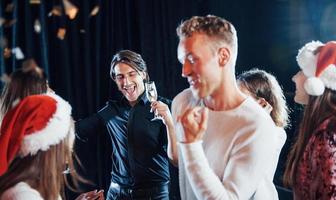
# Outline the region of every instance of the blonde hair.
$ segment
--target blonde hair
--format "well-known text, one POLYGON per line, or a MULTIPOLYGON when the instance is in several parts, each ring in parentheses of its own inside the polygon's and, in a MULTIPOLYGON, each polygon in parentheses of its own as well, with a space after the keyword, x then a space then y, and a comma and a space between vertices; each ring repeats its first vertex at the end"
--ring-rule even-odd
POLYGON ((238 42, 236 30, 234 26, 230 22, 225 19, 212 15, 205 16, 194 16, 188 20, 184 21, 177 27, 176 31, 178 36, 180 40, 184 38, 191 37, 195 33, 202 33, 206 35, 213 40, 213 45, 217 47, 220 45, 225 45, 231 50, 233 54, 232 59, 233 57, 233 63, 235 63, 237 55, 238 47, 238 42))

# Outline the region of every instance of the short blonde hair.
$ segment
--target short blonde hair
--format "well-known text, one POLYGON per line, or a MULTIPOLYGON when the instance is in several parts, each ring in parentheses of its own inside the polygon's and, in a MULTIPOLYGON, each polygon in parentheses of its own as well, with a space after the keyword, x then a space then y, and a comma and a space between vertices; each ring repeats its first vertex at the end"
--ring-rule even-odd
POLYGON ((194 16, 188 20, 184 21, 177 27, 176 31, 178 36, 180 40, 186 38, 191 37, 195 33, 201 33, 206 35, 210 38, 214 39, 213 45, 217 47, 220 45, 224 45, 229 48, 232 52, 234 56, 232 57, 235 64, 238 48, 238 44, 237 33, 235 28, 232 23, 223 18, 212 15, 208 15, 206 16, 194 16))

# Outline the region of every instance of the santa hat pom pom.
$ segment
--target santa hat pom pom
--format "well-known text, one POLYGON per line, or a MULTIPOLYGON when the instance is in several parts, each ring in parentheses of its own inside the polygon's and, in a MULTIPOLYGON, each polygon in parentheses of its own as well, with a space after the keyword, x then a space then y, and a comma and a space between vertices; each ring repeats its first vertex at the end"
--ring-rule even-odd
POLYGON ((308 43, 303 47, 300 49, 296 58, 299 66, 303 71, 306 76, 310 77, 315 75, 316 66, 317 62, 317 57, 315 53, 315 50, 320 47, 324 45, 324 44, 319 41, 313 41, 309 43, 308 43))
POLYGON ((322 95, 325 89, 325 85, 324 84, 319 78, 315 77, 311 77, 307 79, 304 84, 304 88, 308 94, 314 96, 318 96, 322 95))

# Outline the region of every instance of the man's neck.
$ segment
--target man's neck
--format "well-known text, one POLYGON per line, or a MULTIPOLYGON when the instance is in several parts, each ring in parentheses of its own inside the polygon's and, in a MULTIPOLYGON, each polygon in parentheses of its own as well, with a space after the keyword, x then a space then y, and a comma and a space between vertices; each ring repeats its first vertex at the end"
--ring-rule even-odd
POLYGON ((235 82, 234 83, 228 84, 223 84, 223 87, 220 88, 204 99, 204 103, 210 110, 219 111, 224 111, 233 109, 237 107, 247 98, 238 88, 235 82))

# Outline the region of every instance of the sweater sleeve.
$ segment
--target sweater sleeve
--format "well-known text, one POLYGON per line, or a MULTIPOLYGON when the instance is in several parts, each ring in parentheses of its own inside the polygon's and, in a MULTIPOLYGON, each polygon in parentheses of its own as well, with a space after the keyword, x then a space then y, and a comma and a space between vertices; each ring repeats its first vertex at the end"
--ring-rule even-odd
POLYGON ((275 140, 274 134, 272 134, 272 126, 264 126, 266 125, 255 128, 250 128, 250 130, 244 130, 244 133, 239 136, 234 143, 234 146, 230 153, 230 157, 224 171, 223 177, 218 177, 210 167, 202 146, 202 142, 200 142, 185 144, 180 143, 179 146, 182 154, 182 158, 185 164, 186 172, 189 181, 195 194, 199 200, 207 199, 211 200, 248 199, 252 197, 258 186, 258 185, 265 176, 266 171, 270 168, 269 158, 276 157, 275 140))

